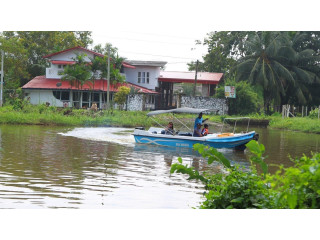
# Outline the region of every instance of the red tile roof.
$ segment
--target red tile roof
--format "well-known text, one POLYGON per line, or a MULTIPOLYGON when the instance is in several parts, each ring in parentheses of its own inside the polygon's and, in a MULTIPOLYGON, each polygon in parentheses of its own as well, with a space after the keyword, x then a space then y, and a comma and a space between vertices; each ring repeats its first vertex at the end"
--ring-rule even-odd
POLYGON ((123 67, 135 69, 137 67, 130 65, 130 64, 126 62, 122 62, 123 67))
MULTIPOLYGON (((166 71, 161 71, 158 80, 163 82, 182 83, 182 82, 187 83, 194 83, 195 79, 195 72, 186 72, 166 71)), ((198 72, 197 75, 197 83, 206 84, 218 84, 223 78, 223 73, 216 73, 202 72, 198 72)))
MULTIPOLYGON (((104 55, 87 49, 79 46, 71 48, 65 50, 54 53, 44 56, 43 57, 43 58, 47 58, 66 52, 71 51, 77 49, 83 50, 84 51, 89 52, 97 56, 104 57, 104 55)), ((50 61, 54 64, 73 64, 76 62, 74 61, 62 61, 52 60, 54 61, 50 61), (60 62, 62 63, 59 63, 60 62)), ((131 64, 127 62, 123 62, 122 65, 127 68, 131 68, 135 69, 136 67, 131 65, 131 64)))
POLYGON ((52 64, 56 64, 67 65, 71 65, 77 63, 74 61, 62 61, 55 60, 51 61, 52 64))
MULTIPOLYGON (((86 90, 103 91, 107 92, 107 80, 103 80, 101 79, 95 80, 95 84, 93 85, 92 83, 83 85, 82 89, 79 89, 74 86, 70 86, 69 82, 67 81, 62 81, 59 79, 53 79, 47 78, 44 76, 37 76, 22 87, 22 89, 37 89, 42 90, 47 89, 56 90, 60 89, 61 90, 71 90, 69 89, 78 90, 86 90), (57 85, 58 83, 62 84, 58 87, 57 85)), ((123 86, 132 87, 139 90, 140 94, 141 93, 157 94, 157 92, 129 83, 118 83, 114 84, 110 84, 110 89, 108 89, 112 92, 117 92, 119 88, 119 87, 123 86)))
POLYGON ((89 52, 95 55, 99 56, 104 57, 104 55, 93 51, 87 49, 79 46, 71 48, 68 49, 65 49, 65 50, 50 54, 49 54, 45 56, 42 57, 44 58, 48 58, 62 53, 70 51, 77 49, 80 49, 84 51, 89 52))

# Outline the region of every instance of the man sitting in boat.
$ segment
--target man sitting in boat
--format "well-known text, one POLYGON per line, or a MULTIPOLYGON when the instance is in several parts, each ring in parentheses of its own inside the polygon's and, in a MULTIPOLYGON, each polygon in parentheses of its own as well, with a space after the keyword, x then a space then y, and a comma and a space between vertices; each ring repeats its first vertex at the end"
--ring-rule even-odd
POLYGON ((204 124, 204 127, 201 132, 202 136, 207 136, 209 132, 208 128, 208 124, 204 124))
POLYGON ((165 129, 163 133, 166 134, 170 135, 174 135, 175 132, 173 127, 173 123, 171 122, 169 122, 167 127, 165 129))
POLYGON ((207 117, 204 121, 202 117, 202 111, 201 114, 200 112, 198 116, 195 120, 194 128, 195 130, 197 128, 197 124, 200 123, 201 125, 206 121, 209 119, 207 117))
POLYGON ((197 126, 194 130, 193 137, 202 137, 203 135, 201 133, 201 126, 203 126, 199 123, 197 123, 197 126))

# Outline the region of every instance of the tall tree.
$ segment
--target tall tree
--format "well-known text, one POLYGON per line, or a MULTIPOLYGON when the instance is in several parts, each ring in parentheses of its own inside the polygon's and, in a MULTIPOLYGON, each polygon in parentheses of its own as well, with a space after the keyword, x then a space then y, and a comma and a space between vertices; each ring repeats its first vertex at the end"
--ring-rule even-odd
POLYGON ((312 37, 308 33, 298 32, 290 33, 292 32, 284 32, 283 34, 286 40, 285 46, 282 47, 279 52, 281 59, 280 59, 290 72, 295 80, 295 85, 289 85, 287 89, 285 101, 283 102, 293 104, 303 104, 301 105, 310 104, 314 101, 313 96, 316 98, 319 94, 312 94, 312 88, 319 88, 320 84, 320 55, 316 54, 318 53, 309 47, 315 44, 310 44, 313 42, 312 37))
MULTIPOLYGON (((16 42, 20 48, 20 54, 24 54, 26 59, 24 67, 28 74, 24 77, 20 79, 22 85, 29 81, 33 77, 45 74, 45 68, 48 67, 46 60, 42 57, 51 53, 60 51, 69 48, 77 46, 88 47, 88 45, 92 43, 91 32, 83 32, 61 31, 25 31, 9 32, 8 31, 0 33, 0 42, 7 42, 8 45, 16 42)), ((12 56, 10 51, 8 51, 8 55, 12 56)))
POLYGON ((94 46, 94 51, 95 51, 104 55, 106 56, 104 58, 98 57, 98 56, 93 59, 91 59, 92 63, 92 68, 93 72, 100 73, 100 78, 104 78, 105 79, 107 78, 108 70, 107 60, 108 54, 108 47, 110 50, 110 79, 111 83, 122 82, 126 79, 122 76, 120 72, 122 64, 125 59, 125 58, 119 56, 118 54, 118 50, 117 48, 112 46, 112 44, 107 43, 104 48, 101 44, 94 46))
POLYGON ((295 104, 308 104, 312 98, 310 94, 310 85, 319 83, 319 58, 312 49, 308 49, 306 43, 306 35, 292 32, 256 32, 254 36, 248 38, 246 45, 247 51, 247 55, 238 60, 237 68, 237 80, 248 80, 251 84, 263 86, 264 92, 265 109, 269 111, 269 106, 272 101, 278 104, 297 103, 295 104))
POLYGON ((239 59, 236 68, 237 80, 247 80, 254 85, 259 85, 263 87, 265 110, 269 111, 269 107, 272 100, 274 99, 278 102, 280 102, 282 96, 286 96, 286 88, 291 84, 295 85, 295 80, 291 73, 283 63, 283 58, 279 55, 279 51, 283 49, 284 38, 280 32, 257 32, 246 41, 247 55, 239 59))
MULTIPOLYGON (((248 37, 252 32, 231 31, 227 31, 219 32, 214 31, 209 33, 206 38, 202 42, 198 40, 195 44, 202 44, 208 46, 208 53, 203 57, 203 61, 198 66, 199 71, 214 72, 222 72, 226 74, 230 73, 230 69, 231 69, 235 66, 236 60, 240 57, 244 56, 246 51, 245 46, 245 42, 248 37)), ((190 70, 195 70, 195 61, 188 64, 190 70)))
POLYGON ((62 74, 63 75, 61 79, 65 81, 68 81, 71 86, 74 86, 79 89, 82 89, 83 85, 89 83, 91 80, 92 72, 88 62, 85 61, 85 54, 79 54, 73 59, 75 62, 75 64, 69 65, 66 66, 62 74))

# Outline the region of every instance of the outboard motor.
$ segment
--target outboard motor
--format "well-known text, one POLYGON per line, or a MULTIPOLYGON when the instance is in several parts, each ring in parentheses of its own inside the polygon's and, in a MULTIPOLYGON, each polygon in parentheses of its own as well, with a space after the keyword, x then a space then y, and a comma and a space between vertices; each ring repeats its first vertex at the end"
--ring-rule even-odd
POLYGON ((259 133, 255 133, 254 138, 253 136, 253 140, 258 141, 259 139, 259 133))

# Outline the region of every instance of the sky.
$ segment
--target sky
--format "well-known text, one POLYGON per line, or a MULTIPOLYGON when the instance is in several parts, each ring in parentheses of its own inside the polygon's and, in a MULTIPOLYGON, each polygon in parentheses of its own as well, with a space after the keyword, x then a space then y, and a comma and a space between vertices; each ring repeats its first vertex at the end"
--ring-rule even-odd
POLYGON ((176 33, 168 34, 164 32, 158 31, 155 29, 143 29, 121 30, 114 29, 114 30, 105 32, 100 30, 94 31, 92 33, 92 37, 94 40, 93 45, 101 44, 104 46, 107 41, 117 48, 119 55, 129 60, 139 60, 162 61, 168 62, 165 66, 165 71, 188 71, 187 63, 198 60, 201 60, 203 55, 207 52, 207 47, 202 45, 195 45, 195 40, 201 40, 201 42, 207 33, 201 33, 200 31, 198 35, 193 35, 189 32, 181 33, 180 34, 176 33), (202 36, 198 38, 195 36, 202 36))
MULTIPOLYGON (((1 4, 1 8, 7 10, 1 12, 0 30, 80 30, 92 31, 93 45, 109 43, 118 48, 119 55, 130 60, 145 60, 166 61, 166 71, 188 71, 187 63, 201 59, 207 53, 207 46, 194 44, 196 40, 203 41, 211 31, 244 30, 314 30, 319 20, 316 14, 311 14, 302 11, 302 6, 293 1, 289 5, 286 1, 270 0, 261 7, 256 1, 248 0, 237 1, 233 0, 218 1, 212 0, 185 1, 165 0, 160 1, 142 0, 103 1, 97 0, 86 1, 82 0, 75 1, 56 0, 51 2, 43 8, 39 6, 39 1, 34 0, 24 1, 11 0, 1 4), (9 9, 14 9, 14 16, 9 9), (20 7, 16 9, 18 3, 20 7)), ((315 10, 317 6, 313 5, 309 11, 315 10)))

